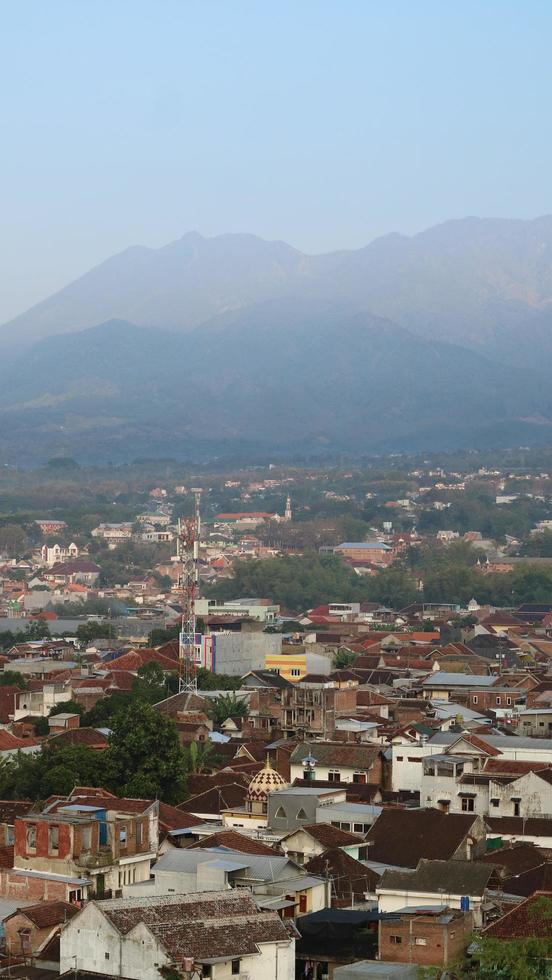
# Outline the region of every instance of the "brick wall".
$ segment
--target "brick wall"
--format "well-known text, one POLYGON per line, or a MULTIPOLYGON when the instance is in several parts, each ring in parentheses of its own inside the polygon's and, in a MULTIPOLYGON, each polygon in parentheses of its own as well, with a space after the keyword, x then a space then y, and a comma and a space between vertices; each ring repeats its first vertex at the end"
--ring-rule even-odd
POLYGON ((427 916, 405 916, 391 922, 381 921, 379 931, 379 955, 381 960, 394 962, 413 963, 422 967, 441 966, 448 966, 456 962, 463 954, 469 942, 473 926, 473 915, 469 912, 458 915, 448 923, 441 923, 435 918, 427 916))

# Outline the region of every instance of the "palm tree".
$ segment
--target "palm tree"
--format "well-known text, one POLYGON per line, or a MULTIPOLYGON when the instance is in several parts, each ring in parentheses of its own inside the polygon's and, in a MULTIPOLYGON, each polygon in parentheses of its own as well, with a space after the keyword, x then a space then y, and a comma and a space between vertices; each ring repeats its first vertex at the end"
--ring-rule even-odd
POLYGON ((221 694, 211 702, 208 708, 208 713, 216 725, 220 725, 230 717, 246 717, 249 712, 249 707, 247 701, 242 697, 237 696, 236 692, 232 691, 227 693, 221 694))
POLYGON ((193 740, 186 749, 186 768, 189 773, 196 774, 209 772, 216 766, 218 762, 212 742, 199 743, 193 740))

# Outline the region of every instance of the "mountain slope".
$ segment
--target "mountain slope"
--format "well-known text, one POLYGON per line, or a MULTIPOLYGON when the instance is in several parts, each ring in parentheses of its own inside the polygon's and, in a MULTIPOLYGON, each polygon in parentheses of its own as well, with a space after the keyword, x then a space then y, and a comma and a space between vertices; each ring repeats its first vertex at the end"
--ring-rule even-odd
POLYGON ((552 356, 552 219, 547 216, 530 221, 470 218, 447 222, 411 237, 394 234, 376 240, 362 250, 307 256, 281 242, 268 242, 251 235, 226 235, 207 239, 193 232, 159 250, 135 247, 113 257, 0 329, 0 347, 27 345, 43 337, 79 330, 116 317, 137 324, 187 332, 217 314, 243 310, 262 301, 291 297, 386 317, 426 338, 455 342, 517 364, 516 341, 524 337, 527 361, 538 368, 543 356, 552 356))
POLYGON ((269 302, 243 312, 220 316, 187 335, 115 321, 76 334, 43 340, 17 362, 16 369, 0 371, 0 452, 8 458, 15 451, 30 462, 64 452, 86 460, 131 459, 137 456, 235 453, 242 450, 258 453, 346 449, 357 453, 399 447, 408 449, 506 443, 513 437, 527 441, 548 437, 552 408, 547 382, 535 373, 520 387, 518 372, 460 347, 419 338, 393 323, 379 318, 290 300, 269 302))

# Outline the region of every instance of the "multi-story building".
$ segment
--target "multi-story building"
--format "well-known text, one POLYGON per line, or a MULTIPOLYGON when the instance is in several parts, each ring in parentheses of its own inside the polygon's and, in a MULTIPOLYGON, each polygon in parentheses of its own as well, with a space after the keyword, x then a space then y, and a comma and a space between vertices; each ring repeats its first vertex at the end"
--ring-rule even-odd
POLYGON ((80 797, 74 801, 58 800, 43 812, 26 814, 16 818, 14 826, 14 867, 2 872, 1 893, 4 897, 36 900, 58 900, 75 901, 95 896, 100 898, 121 892, 123 885, 149 879, 151 864, 157 855, 159 803, 153 802, 120 800, 107 794, 105 798, 80 797))
POLYGON ((354 712, 357 706, 357 693, 355 688, 340 688, 329 682, 313 684, 296 684, 281 691, 282 711, 282 728, 286 736, 290 738, 299 735, 305 735, 310 738, 331 739, 335 736, 337 718, 345 716, 349 713, 354 712))

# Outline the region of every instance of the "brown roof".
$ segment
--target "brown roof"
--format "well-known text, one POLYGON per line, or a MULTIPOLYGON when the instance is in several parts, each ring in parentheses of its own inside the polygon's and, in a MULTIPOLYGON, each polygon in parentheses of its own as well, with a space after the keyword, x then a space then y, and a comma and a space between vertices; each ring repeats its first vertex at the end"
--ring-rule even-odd
POLYGON ((31 802, 18 800, 0 800, 0 823, 5 823, 9 825, 13 825, 16 817, 23 816, 32 811, 35 805, 31 802))
POLYGON ((486 938, 491 938, 507 940, 531 938, 550 939, 550 909, 552 909, 552 891, 538 891, 482 931, 481 935, 486 938), (549 900, 543 903, 542 899, 549 900))
POLYGON ((494 817, 486 816, 485 822, 492 833, 494 833, 498 836, 502 834, 513 835, 517 837, 532 836, 552 836, 552 817, 530 817, 526 818, 518 817, 494 817))
POLYGON ((247 794, 247 787, 234 782, 229 784, 219 785, 193 797, 188 798, 181 806, 189 812, 194 813, 220 814, 223 810, 244 806, 247 794))
POLYGON ((253 854, 269 856, 274 856, 276 850, 259 840, 245 836, 245 835, 233 830, 220 830, 189 845, 189 849, 221 847, 247 854, 253 854))
POLYGON ((314 824, 303 825, 300 829, 308 834, 315 840, 326 848, 338 847, 342 847, 348 844, 360 843, 363 839, 361 835, 343 830, 328 823, 312 823, 314 824))
POLYGON ((305 868, 310 874, 321 876, 329 875, 332 880, 333 904, 342 904, 344 899, 350 903, 353 895, 364 896, 364 892, 373 892, 380 879, 378 874, 353 858, 339 847, 327 849, 323 854, 313 858, 305 864, 305 868))
POLYGON ((305 742, 297 745, 290 758, 290 764, 300 764, 304 758, 312 755, 321 766, 328 765, 359 769, 370 769, 382 752, 380 745, 357 744, 332 742, 305 742))
POLYGON ((366 841, 373 842, 369 850, 369 860, 404 868, 415 868, 421 858, 450 860, 471 830, 476 819, 474 814, 447 814, 435 809, 384 809, 379 815, 366 836, 366 841))
POLYGON ((79 910, 76 906, 63 901, 51 901, 19 909, 11 915, 24 915, 40 929, 49 927, 64 923, 77 914, 79 910))
MULTIPOLYGON (((230 769, 224 769, 212 774, 200 773, 190 773, 187 780, 189 792, 193 796, 198 795, 218 786, 233 784, 241 784, 247 788, 251 779, 250 773, 246 771, 230 769)), ((218 745, 216 751, 218 755, 218 745)))
POLYGON ((108 742, 107 736, 94 728, 88 727, 81 728, 69 729, 50 735, 48 742, 49 746, 61 747, 67 745, 84 745, 97 748, 107 748, 108 742))
POLYGON ((488 774, 495 776, 506 775, 513 775, 517 776, 525 774, 532 771, 537 772, 551 768, 551 764, 541 761, 519 760, 512 760, 496 759, 486 759, 482 772, 488 774))
POLYGON ((160 801, 159 806, 159 826, 162 831, 178 830, 198 825, 200 821, 196 816, 178 807, 172 806, 160 801))
POLYGON ((145 899, 119 899, 102 902, 97 906, 121 934, 126 935, 138 924, 143 922, 176 963, 189 957, 197 961, 220 958, 230 959, 257 954, 259 944, 270 942, 289 942, 290 937, 286 927, 276 912, 261 912, 257 907, 250 892, 245 889, 234 889, 223 892, 192 893, 188 895, 158 896, 145 899))

